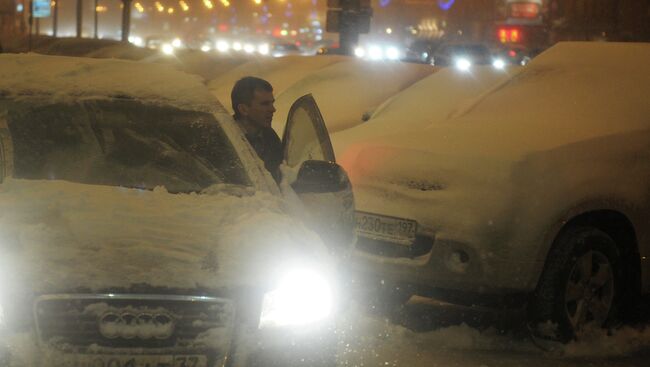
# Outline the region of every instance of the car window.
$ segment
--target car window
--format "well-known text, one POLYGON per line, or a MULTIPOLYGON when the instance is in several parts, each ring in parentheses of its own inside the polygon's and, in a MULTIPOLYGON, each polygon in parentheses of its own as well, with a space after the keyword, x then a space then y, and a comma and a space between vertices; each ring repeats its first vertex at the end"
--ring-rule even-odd
POLYGON ((299 165, 306 160, 316 160, 335 161, 334 154, 324 122, 319 110, 311 94, 308 94, 298 99, 292 106, 289 113, 283 138, 284 150, 284 155, 288 165, 294 167, 299 165))
POLYGON ((15 158, 14 175, 19 178, 38 179, 59 179, 82 183, 121 186, 148 189, 163 185, 169 192, 189 192, 202 190, 214 184, 224 183, 248 186, 249 181, 241 162, 224 132, 211 114, 179 110, 169 107, 145 106, 133 101, 107 100, 90 102, 83 104, 59 104, 38 106, 19 104, 9 111, 8 122, 14 144, 15 158))

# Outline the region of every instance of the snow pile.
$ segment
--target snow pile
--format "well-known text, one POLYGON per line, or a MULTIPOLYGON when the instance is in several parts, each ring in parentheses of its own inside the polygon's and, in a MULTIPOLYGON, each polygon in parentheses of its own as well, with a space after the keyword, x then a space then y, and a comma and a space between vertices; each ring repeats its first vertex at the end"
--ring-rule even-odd
POLYGON ((365 314, 356 303, 340 319, 337 330, 339 366, 394 366, 412 367, 439 366, 498 366, 503 367, 529 365, 540 366, 557 365, 570 366, 590 364, 595 359, 609 358, 613 365, 619 365, 616 360, 641 355, 650 349, 650 330, 637 330, 626 327, 615 331, 608 337, 606 331, 598 330, 587 336, 588 340, 578 341, 565 345, 537 340, 533 340, 530 336, 512 331, 504 333, 492 328, 481 330, 463 324, 444 327, 424 332, 415 332, 377 317, 365 314))
POLYGON ((85 185, 58 181, 7 180, 0 188, 0 226, 3 269, 11 269, 12 284, 37 292, 63 291, 83 287, 94 290, 112 287, 128 287, 134 284, 146 283, 150 285, 186 289, 205 287, 214 289, 245 284, 263 286, 290 262, 306 259, 316 261, 327 259, 327 252, 317 236, 285 214, 282 201, 275 196, 259 192, 254 195, 240 197, 224 195, 170 194, 160 187, 152 192, 115 187, 85 185))
POLYGON ((0 59, 0 95, 42 95, 61 100, 74 100, 87 97, 128 97, 142 99, 152 103, 169 104, 182 108, 210 111, 224 111, 223 107, 207 90, 198 76, 192 76, 176 70, 171 66, 152 63, 56 56, 45 56, 33 54, 21 55, 1 54, 0 59))

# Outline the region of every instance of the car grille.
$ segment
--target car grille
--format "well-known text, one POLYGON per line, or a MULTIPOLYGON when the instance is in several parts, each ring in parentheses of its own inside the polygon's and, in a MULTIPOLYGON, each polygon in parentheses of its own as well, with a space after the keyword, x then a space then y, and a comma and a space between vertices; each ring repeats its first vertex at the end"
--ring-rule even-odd
POLYGON ((357 240, 356 247, 359 250, 375 255, 396 258, 413 258, 424 255, 431 251, 434 241, 433 237, 418 235, 416 237, 412 243, 408 245, 404 245, 382 240, 373 239, 359 235, 357 240))
POLYGON ((231 301, 222 298, 162 295, 51 295, 38 297, 34 305, 34 313, 37 329, 41 342, 57 346, 87 347, 91 345, 114 348, 163 348, 197 346, 198 337, 209 330, 222 329, 230 336, 234 320, 234 308, 231 301))

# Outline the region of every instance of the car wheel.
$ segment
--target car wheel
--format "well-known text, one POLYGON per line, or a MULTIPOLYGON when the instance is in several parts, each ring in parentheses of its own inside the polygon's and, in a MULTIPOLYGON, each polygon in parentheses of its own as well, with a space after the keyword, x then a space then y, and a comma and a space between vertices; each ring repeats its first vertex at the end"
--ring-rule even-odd
POLYGON ((621 268, 619 252, 614 240, 604 232, 594 228, 584 227, 570 228, 560 235, 549 255, 544 272, 539 282, 531 307, 531 319, 536 335, 566 342, 579 336, 588 324, 603 328, 609 326, 616 317, 621 290, 621 268))

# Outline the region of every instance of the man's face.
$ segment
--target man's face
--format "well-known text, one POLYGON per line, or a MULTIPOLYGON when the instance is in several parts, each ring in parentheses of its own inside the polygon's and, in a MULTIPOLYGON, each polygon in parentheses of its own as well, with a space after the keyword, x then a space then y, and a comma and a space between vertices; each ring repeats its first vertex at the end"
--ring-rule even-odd
POLYGON ((271 92, 260 89, 256 89, 253 94, 253 98, 250 104, 240 104, 240 113, 253 124, 256 128, 270 127, 275 110, 273 93, 271 92))

